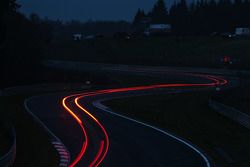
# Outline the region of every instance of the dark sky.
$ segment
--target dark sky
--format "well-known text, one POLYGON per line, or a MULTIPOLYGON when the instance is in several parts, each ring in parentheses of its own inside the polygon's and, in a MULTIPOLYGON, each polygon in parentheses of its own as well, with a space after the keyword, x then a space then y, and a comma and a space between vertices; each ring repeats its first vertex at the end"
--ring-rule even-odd
MULTIPOLYGON (((138 8, 142 8, 146 11, 149 11, 152 7, 156 0, 18 0, 16 1, 23 6, 20 11, 28 15, 31 13, 36 13, 43 17, 47 16, 48 18, 66 20, 64 21, 75 19, 75 20, 86 21, 90 19, 95 20, 126 20, 131 21, 134 15, 138 8)), ((172 2, 174 0, 165 0, 169 7, 172 2)))

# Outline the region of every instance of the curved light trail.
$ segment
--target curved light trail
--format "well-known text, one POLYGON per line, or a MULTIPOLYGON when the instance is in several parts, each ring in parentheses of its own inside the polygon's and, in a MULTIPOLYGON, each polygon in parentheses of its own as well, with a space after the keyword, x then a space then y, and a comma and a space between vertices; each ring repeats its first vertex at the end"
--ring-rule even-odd
MULTIPOLYGON (((99 151, 102 153, 103 152, 103 154, 100 159, 98 162, 98 159, 100 157, 99 152, 97 155, 95 159, 90 165, 90 167, 95 166, 99 166, 99 165, 104 159, 108 151, 109 145, 109 140, 107 132, 102 124, 88 111, 79 104, 79 99, 83 98, 87 96, 91 96, 89 95, 82 95, 84 96, 80 96, 76 98, 75 99, 75 104, 90 117, 95 121, 102 130, 105 136, 106 146, 105 151, 104 149, 104 153, 103 150, 103 148, 102 143, 99 151), (94 163, 95 162, 97 163, 94 163), (93 164, 95 165, 92 165, 93 164)), ((92 96, 94 95, 96 94, 92 94, 92 96)), ((102 140, 101 143, 103 142, 102 140)))
POLYGON ((83 132, 84 140, 82 143, 82 147, 79 153, 74 159, 70 166, 71 167, 73 167, 77 165, 83 158, 85 154, 88 147, 89 141, 89 139, 88 134, 86 130, 86 126, 81 119, 81 118, 77 113, 72 107, 74 105, 77 109, 81 111, 99 127, 102 132, 102 136, 104 136, 104 140, 103 138, 99 143, 98 142, 99 148, 95 156, 91 162, 88 166, 91 167, 97 167, 101 164, 108 152, 109 146, 109 139, 108 134, 105 128, 95 116, 83 106, 80 104, 79 100, 80 100, 87 97, 99 95, 126 92, 135 91, 146 90, 162 88, 189 87, 208 87, 221 86, 225 85, 229 82, 228 81, 222 78, 214 76, 197 74, 193 74, 183 73, 186 75, 204 78, 213 82, 208 83, 186 84, 161 84, 145 86, 140 86, 124 88, 120 88, 101 90, 93 91, 91 92, 74 94, 63 98, 62 103, 63 106, 66 110, 77 122, 81 128, 82 132, 83 132))
MULTIPOLYGON (((89 166, 91 166, 91 167, 95 165, 96 163, 97 165, 95 166, 98 166, 101 162, 103 160, 100 160, 97 164, 97 162, 100 157, 104 147, 104 141, 102 140, 100 144, 100 147, 98 152, 94 160, 89 166)), ((104 155, 103 158, 105 157, 104 155)))
POLYGON ((66 100, 71 97, 73 96, 68 96, 64 98, 62 102, 63 107, 71 114, 78 123, 81 128, 82 131, 84 135, 85 141, 83 141, 82 147, 80 153, 78 155, 70 165, 70 167, 73 167, 80 161, 84 154, 87 148, 88 142, 88 137, 85 129, 83 125, 81 120, 80 119, 66 104, 66 100))

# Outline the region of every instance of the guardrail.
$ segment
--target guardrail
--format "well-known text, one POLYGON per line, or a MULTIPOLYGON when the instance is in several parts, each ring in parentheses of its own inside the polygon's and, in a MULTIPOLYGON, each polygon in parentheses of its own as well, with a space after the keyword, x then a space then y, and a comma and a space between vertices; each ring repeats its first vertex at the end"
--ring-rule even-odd
POLYGON ((4 156, 0 157, 0 167, 9 167, 13 166, 16 156, 16 134, 15 130, 13 126, 9 126, 12 128, 10 128, 11 130, 10 134, 12 139, 12 144, 9 150, 4 156))
POLYGON ((242 112, 232 107, 230 107, 224 104, 211 100, 209 102, 209 106, 216 111, 221 114, 229 118, 230 119, 235 121, 247 128, 250 129, 250 117, 249 115, 242 112))

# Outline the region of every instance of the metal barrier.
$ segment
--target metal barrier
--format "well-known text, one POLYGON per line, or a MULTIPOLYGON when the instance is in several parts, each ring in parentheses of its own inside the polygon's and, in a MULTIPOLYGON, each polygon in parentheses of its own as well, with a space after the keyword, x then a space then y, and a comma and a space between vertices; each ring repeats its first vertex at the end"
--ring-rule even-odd
POLYGON ((250 129, 250 116, 234 108, 228 106, 221 103, 210 100, 209 102, 209 106, 216 111, 221 114, 237 122, 247 128, 250 129))
POLYGON ((15 130, 13 126, 11 126, 11 132, 12 144, 9 150, 4 156, 0 157, 0 167, 9 167, 13 166, 16 156, 16 134, 15 130))

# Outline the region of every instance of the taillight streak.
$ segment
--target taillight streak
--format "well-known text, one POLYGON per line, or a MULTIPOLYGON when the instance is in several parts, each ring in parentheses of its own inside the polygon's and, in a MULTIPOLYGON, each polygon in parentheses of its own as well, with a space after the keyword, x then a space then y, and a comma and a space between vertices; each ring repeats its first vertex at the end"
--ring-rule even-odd
POLYGON ((186 74, 187 75, 205 78, 213 82, 209 83, 187 84, 161 84, 144 86, 140 86, 124 88, 118 88, 112 89, 100 90, 84 93, 80 93, 68 96, 63 99, 62 104, 63 106, 73 118, 77 121, 81 128, 83 132, 85 139, 85 140, 82 145, 81 151, 80 152, 71 164, 70 167, 72 167, 79 163, 80 159, 81 160, 85 153, 88 146, 88 135, 82 121, 76 113, 66 105, 67 100, 72 99, 70 98, 74 99, 74 104, 99 126, 101 129, 105 137, 105 140, 101 140, 99 149, 94 159, 90 164, 89 167, 95 167, 99 166, 104 159, 107 154, 109 147, 109 139, 107 131, 97 118, 93 115, 85 108, 79 103, 79 99, 80 100, 87 97, 100 95, 107 94, 118 93, 134 91, 146 90, 173 87, 171 88, 178 87, 205 87, 220 86, 225 85, 229 82, 228 81, 222 78, 213 76, 196 74, 186 74))

